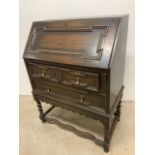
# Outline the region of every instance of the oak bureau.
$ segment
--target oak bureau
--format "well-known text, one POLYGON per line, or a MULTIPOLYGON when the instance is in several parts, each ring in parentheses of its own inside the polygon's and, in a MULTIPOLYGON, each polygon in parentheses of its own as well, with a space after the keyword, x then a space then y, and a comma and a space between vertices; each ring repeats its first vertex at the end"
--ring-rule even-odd
POLYGON ((75 19, 67 20, 41 21, 33 22, 23 56, 33 90, 32 93, 38 107, 40 119, 44 122, 54 123, 66 129, 72 130, 80 136, 93 140, 98 144, 102 145, 105 151, 108 152, 112 135, 116 125, 120 118, 121 99, 123 94, 123 81, 126 47, 128 20, 128 16, 123 16, 121 17, 95 18, 89 19, 75 19), (54 118, 49 118, 48 113, 55 107, 61 107, 74 112, 77 112, 93 119, 101 121, 104 126, 104 140, 100 140, 90 133, 83 132, 69 125, 63 123, 54 118), (51 108, 44 112, 42 105, 44 102, 51 104, 51 108))

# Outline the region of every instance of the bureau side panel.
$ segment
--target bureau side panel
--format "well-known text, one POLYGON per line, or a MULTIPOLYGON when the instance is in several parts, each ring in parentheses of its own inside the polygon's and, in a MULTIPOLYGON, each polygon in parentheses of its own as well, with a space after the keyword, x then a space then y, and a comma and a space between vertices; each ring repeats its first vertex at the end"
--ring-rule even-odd
POLYGON ((124 73, 125 60, 126 50, 127 35, 128 25, 128 16, 123 16, 125 17, 120 18, 120 21, 118 27, 115 43, 113 48, 113 52, 109 66, 110 68, 110 110, 111 110, 118 104, 117 102, 117 98, 121 89, 123 85, 124 73))

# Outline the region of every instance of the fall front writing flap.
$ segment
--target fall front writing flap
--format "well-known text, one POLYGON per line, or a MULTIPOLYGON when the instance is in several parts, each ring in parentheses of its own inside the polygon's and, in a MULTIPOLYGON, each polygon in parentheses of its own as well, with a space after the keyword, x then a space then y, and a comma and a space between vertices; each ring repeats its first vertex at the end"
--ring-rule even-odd
MULTIPOLYGON (((115 28, 113 22, 111 22, 111 20, 107 22, 102 19, 90 19, 84 20, 75 20, 63 21, 51 22, 53 21, 47 22, 35 23, 32 27, 32 28, 27 45, 25 52, 27 52, 29 56, 29 59, 32 55, 32 58, 40 58, 46 61, 50 59, 51 57, 50 61, 58 62, 56 59, 60 59, 58 61, 64 63, 68 61, 68 63, 72 63, 71 60, 75 64, 80 65, 77 63, 85 63, 86 66, 88 60, 89 64, 91 60, 93 64, 99 63, 103 63, 103 59, 107 57, 107 45, 110 50, 114 41, 114 34, 112 34, 112 29, 115 32, 111 27, 115 28), (112 41, 108 46, 108 41, 111 41, 109 40, 112 39, 112 41), (58 23, 57 25, 54 23, 58 23), (113 38, 111 38, 109 38, 112 36, 113 38), (108 37, 109 34, 110 37, 108 37), (67 27, 66 25, 67 22, 67 27), (47 59, 45 58, 48 57, 47 59), (76 60, 78 59, 79 61, 76 60)), ((111 54, 110 52, 109 55, 111 54)))

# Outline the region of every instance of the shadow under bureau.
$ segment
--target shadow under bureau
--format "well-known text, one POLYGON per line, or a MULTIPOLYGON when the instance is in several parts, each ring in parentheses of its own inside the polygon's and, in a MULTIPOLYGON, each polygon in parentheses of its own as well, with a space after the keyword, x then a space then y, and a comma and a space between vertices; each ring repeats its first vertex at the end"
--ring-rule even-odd
POLYGON ((128 21, 128 16, 122 16, 124 17, 106 18, 81 19, 46 21, 33 22, 28 39, 23 57, 26 65, 33 91, 32 92, 34 99, 36 102, 38 107, 40 119, 44 122, 55 123, 60 126, 73 131, 80 136, 93 140, 98 144, 102 145, 105 151, 108 152, 112 135, 116 125, 120 118, 121 99, 123 92, 123 80, 125 57, 127 33, 128 21), (54 118, 49 118, 48 114, 53 108, 58 106, 100 121, 104 126, 104 140, 99 140, 93 135, 89 133, 81 131, 72 126, 65 124, 54 118), (44 102, 52 105, 48 110, 44 112, 42 105, 44 102))

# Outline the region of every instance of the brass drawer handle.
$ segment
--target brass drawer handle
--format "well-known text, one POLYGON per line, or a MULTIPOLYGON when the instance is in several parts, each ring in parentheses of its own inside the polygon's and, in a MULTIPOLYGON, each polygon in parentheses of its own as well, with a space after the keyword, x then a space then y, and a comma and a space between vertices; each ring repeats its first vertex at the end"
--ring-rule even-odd
POLYGON ((77 78, 76 84, 79 85, 80 85, 80 78, 77 78))
POLYGON ((47 88, 47 93, 50 93, 51 91, 50 87, 48 90, 47 88))
POLYGON ((45 77, 45 71, 42 71, 41 77, 45 77))
POLYGON ((82 105, 89 106, 91 104, 88 102, 86 102, 84 97, 82 95, 80 101, 80 102, 82 105))
POLYGON ((80 81, 80 77, 79 79, 78 77, 76 81, 71 81, 71 84, 76 86, 83 87, 84 88, 88 86, 88 83, 83 83, 80 81))
POLYGON ((82 104, 85 100, 83 96, 82 95, 80 101, 82 104))

